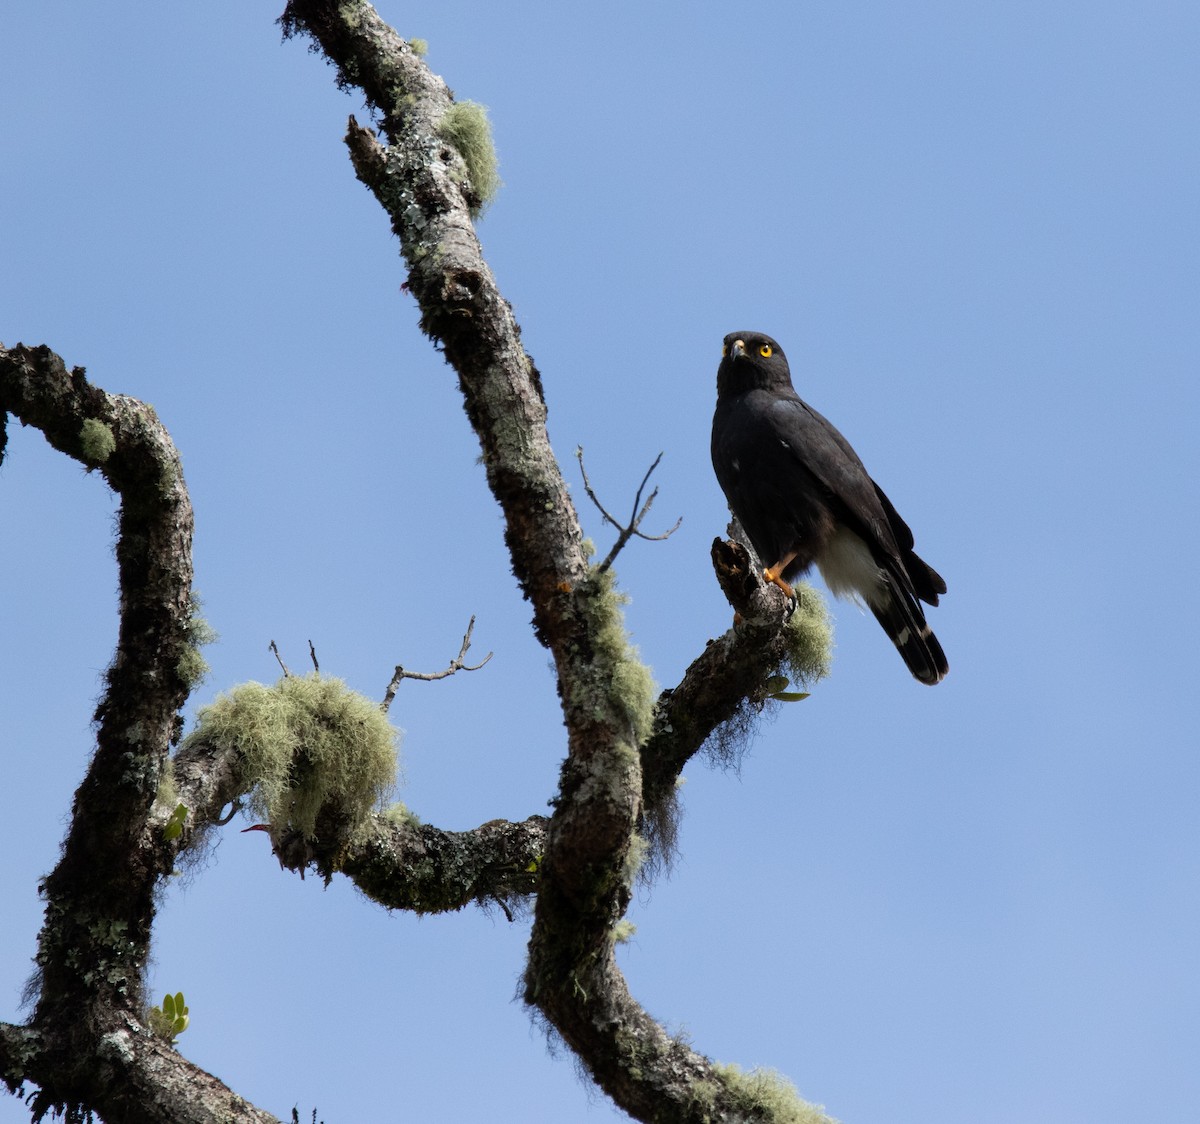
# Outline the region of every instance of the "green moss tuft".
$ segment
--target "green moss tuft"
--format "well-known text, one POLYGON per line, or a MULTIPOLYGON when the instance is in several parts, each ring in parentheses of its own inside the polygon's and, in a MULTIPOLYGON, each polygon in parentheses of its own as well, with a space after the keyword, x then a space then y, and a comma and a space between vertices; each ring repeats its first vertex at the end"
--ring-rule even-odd
POLYGON ((640 834, 635 832, 631 837, 629 849, 626 854, 623 869, 623 878, 626 885, 631 887, 650 855, 651 851, 650 842, 640 834))
POLYGON ((493 199, 501 186, 498 170, 498 163, 486 107, 471 101, 463 101, 454 103, 442 117, 437 127, 440 135, 457 149, 464 161, 471 186, 480 202, 471 209, 472 217, 477 217, 493 199))
POLYGON ((616 590, 613 572, 592 567, 581 591, 584 595, 581 600, 592 626, 595 645, 593 668, 598 680, 588 686, 600 696, 606 696, 619 706, 623 717, 630 723, 633 746, 640 745, 651 732, 657 689, 651 671, 640 659, 636 648, 631 645, 625 630, 621 608, 629 598, 616 590))
POLYGON ((833 636, 830 614, 823 598, 808 582, 795 586, 798 604, 787 625, 785 635, 788 652, 783 668, 797 682, 810 686, 829 675, 832 662, 833 636))
POLYGON ((611 938, 615 944, 623 944, 629 942, 637 932, 637 925, 627 919, 622 919, 613 926, 610 932, 611 938))
POLYGON ((80 440, 84 458, 90 466, 103 465, 115 450, 116 442, 112 429, 106 424, 96 419, 89 418, 83 422, 80 433, 80 440))
POLYGON ((714 1068, 721 1076, 730 1090, 739 1101, 739 1116, 743 1114, 746 1119, 767 1119, 783 1124, 836 1124, 822 1109, 803 1100, 791 1082, 773 1070, 757 1068, 747 1073, 736 1065, 714 1064, 714 1068))
POLYGON ((174 776, 173 762, 169 758, 164 761, 159 778, 155 801, 156 805, 166 809, 174 809, 179 803, 178 792, 174 776))
POLYGON ((290 830, 315 840, 319 818, 324 832, 344 832, 351 838, 361 837, 368 815, 388 797, 396 781, 398 733, 375 702, 348 688, 341 680, 314 675, 286 677, 271 687, 252 681, 233 689, 199 712, 197 726, 187 740, 204 738, 239 749, 246 780, 254 785, 250 795, 250 810, 269 823, 276 835, 290 830))
POLYGON ((424 58, 427 54, 429 45, 426 40, 419 38, 412 38, 408 40, 408 45, 413 54, 420 58, 424 58))
POLYGON ((400 802, 392 804, 383 811, 383 818, 399 827, 415 829, 421 827, 421 822, 418 816, 400 802))
POLYGON ((187 645, 177 662, 177 669, 181 678, 191 690, 202 683, 209 673, 209 664, 199 649, 215 642, 218 638, 218 634, 200 614, 202 603, 198 594, 193 590, 190 596, 189 617, 185 627, 187 645))

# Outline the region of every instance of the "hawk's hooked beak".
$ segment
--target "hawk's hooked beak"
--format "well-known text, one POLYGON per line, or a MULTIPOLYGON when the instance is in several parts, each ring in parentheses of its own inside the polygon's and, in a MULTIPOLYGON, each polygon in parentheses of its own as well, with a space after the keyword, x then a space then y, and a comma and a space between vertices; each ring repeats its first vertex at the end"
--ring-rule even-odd
POLYGON ((730 358, 744 358, 746 354, 744 340, 738 339, 733 342, 730 348, 730 358))

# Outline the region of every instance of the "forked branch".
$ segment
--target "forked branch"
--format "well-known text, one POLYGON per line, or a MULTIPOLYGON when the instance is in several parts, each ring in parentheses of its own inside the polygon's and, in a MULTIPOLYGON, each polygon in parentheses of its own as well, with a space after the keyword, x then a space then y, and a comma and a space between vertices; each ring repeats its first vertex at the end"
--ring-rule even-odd
POLYGON ((0 1077, 13 1091, 27 1080, 40 1086, 29 1102, 36 1119, 51 1111, 79 1121, 95 1112, 106 1119, 136 1122, 170 1119, 186 1124, 223 1119, 264 1124, 270 1119, 144 1028, 143 987, 157 882, 169 869, 169 849, 153 826, 155 798, 171 745, 180 732, 179 712, 192 686, 183 669, 192 666, 192 513, 177 451, 153 409, 130 397, 105 393, 46 347, 0 348, 0 410, 40 429, 52 446, 102 474, 121 500, 116 547, 121 598, 117 649, 96 714, 96 749, 78 791, 59 863, 41 884, 47 912, 39 939, 37 1001, 27 1028, 0 1027, 0 1077))
MULTIPOLYGON (((599 567, 587 567, 576 512, 549 444, 540 376, 525 355, 512 314, 482 256, 471 219, 472 197, 461 189, 465 170, 441 126, 453 102, 447 88, 364 0, 290 0, 283 19, 287 32, 309 34, 338 69, 341 82, 359 86, 379 113, 384 140, 352 121, 346 139, 357 174, 389 214, 409 271, 409 289, 421 308, 421 329, 438 341, 458 375, 467 414, 481 444, 490 489, 503 510, 514 573, 533 606, 534 631, 553 656, 569 747, 545 844, 524 994, 566 1040, 599 1085, 626 1111, 644 1121, 782 1120, 781 1110, 748 1093, 745 1085, 663 1030, 631 998, 613 957, 613 931, 630 901, 630 870, 636 866, 634 836, 642 808, 641 743, 651 735, 651 723, 630 698, 646 675, 626 641, 609 570, 614 554, 599 567)), ((648 472, 628 524, 615 523, 624 546, 650 507, 640 500, 648 472)), ((787 1118, 802 1119, 792 1103, 787 1118)))
POLYGON ((477 671, 489 662, 494 653, 490 651, 478 664, 472 665, 465 664, 465 657, 470 648, 473 629, 477 618, 472 614, 458 654, 443 671, 429 673, 415 672, 406 669, 401 665, 396 666, 393 676, 388 685, 381 707, 384 713, 388 712, 401 682, 406 679, 412 679, 424 681, 437 681, 448 677, 460 671, 477 671))
POLYGON ((650 535, 641 532, 640 526, 648 514, 658 493, 657 485, 642 505, 642 496, 650 477, 661 461, 663 453, 659 453, 644 476, 636 492, 632 511, 628 524, 623 524, 605 509, 597 497, 590 483, 584 463, 583 448, 579 446, 576 451, 586 493, 606 521, 618 530, 618 538, 598 568, 601 573, 607 571, 631 537, 635 536, 647 541, 664 541, 677 531, 682 521, 681 516, 672 527, 662 534, 650 535))

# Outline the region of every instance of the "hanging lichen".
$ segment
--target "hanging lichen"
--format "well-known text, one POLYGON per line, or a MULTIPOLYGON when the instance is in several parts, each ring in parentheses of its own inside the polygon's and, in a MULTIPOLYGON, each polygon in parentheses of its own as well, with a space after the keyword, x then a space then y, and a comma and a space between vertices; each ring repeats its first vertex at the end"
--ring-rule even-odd
POLYGON ((203 739, 238 749, 245 779, 250 785, 249 810, 269 823, 273 833, 297 832, 307 839, 316 838, 318 819, 353 838, 360 834, 369 813, 382 806, 396 782, 398 733, 374 701, 348 688, 341 680, 314 675, 285 677, 272 687, 252 681, 235 688, 199 712, 197 726, 187 740, 203 739))
POLYGON ((479 201, 470 207, 471 217, 477 217, 493 199, 501 186, 498 170, 498 163, 486 107, 468 100, 454 103, 442 117, 437 126, 438 133, 458 150, 465 164, 470 185, 479 201))

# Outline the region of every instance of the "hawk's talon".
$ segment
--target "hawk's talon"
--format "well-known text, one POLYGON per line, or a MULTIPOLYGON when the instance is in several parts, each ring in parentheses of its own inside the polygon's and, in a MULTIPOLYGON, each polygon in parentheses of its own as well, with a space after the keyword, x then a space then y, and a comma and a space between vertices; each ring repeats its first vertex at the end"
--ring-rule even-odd
MULTIPOLYGON (((792 588, 781 576, 783 565, 773 568, 768 568, 763 571, 763 579, 769 583, 774 584, 784 592, 785 596, 790 599, 794 599, 795 595, 792 588)), ((792 561, 789 557, 788 561, 792 561)))

